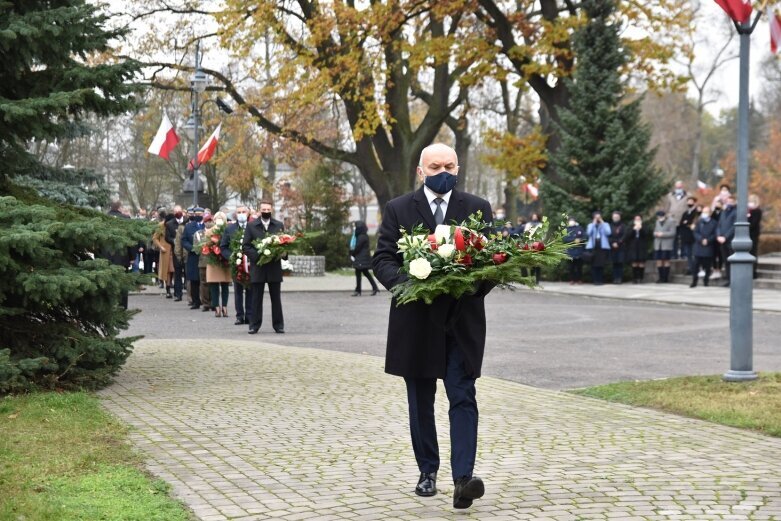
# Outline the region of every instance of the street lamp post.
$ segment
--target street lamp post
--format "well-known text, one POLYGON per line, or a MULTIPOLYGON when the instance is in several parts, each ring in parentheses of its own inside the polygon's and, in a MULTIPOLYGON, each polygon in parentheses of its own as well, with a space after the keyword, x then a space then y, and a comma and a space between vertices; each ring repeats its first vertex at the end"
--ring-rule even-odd
POLYGON ((735 24, 740 37, 740 65, 739 88, 737 173, 737 212, 734 238, 732 242, 734 253, 727 260, 730 264, 730 329, 731 337, 730 370, 723 375, 723 380, 732 382, 756 380, 757 375, 753 368, 753 326, 752 322, 753 304, 753 265, 756 258, 749 253, 752 244, 749 234, 749 224, 747 218, 748 181, 749 171, 749 79, 750 37, 762 13, 760 10, 753 22, 749 18, 744 22, 735 24))
POLYGON ((192 162, 193 164, 193 180, 192 184, 193 194, 193 207, 197 207, 198 203, 199 163, 198 158, 200 121, 201 117, 200 110, 200 106, 198 102, 199 94, 203 93, 206 89, 208 81, 206 75, 201 69, 202 54, 200 51, 200 41, 196 42, 195 61, 195 70, 190 79, 190 84, 192 96, 192 102, 191 115, 185 126, 185 130, 192 139, 194 149, 192 162))

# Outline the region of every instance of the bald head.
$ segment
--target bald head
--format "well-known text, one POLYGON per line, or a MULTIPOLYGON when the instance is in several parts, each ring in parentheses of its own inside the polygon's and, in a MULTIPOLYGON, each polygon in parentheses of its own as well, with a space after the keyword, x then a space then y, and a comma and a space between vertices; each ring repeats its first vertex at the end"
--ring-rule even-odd
POLYGON ((417 173, 420 181, 425 182, 426 177, 431 176, 435 176, 443 172, 447 172, 455 176, 458 174, 458 161, 456 152, 450 147, 441 143, 435 143, 423 149, 417 169, 417 173))

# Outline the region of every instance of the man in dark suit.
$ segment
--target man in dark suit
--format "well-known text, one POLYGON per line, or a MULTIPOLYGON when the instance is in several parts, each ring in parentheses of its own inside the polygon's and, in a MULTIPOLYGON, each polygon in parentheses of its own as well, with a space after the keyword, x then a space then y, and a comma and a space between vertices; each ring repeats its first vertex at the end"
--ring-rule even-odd
MULTIPOLYGON (((404 377, 407 389, 412 444, 420 474, 415 491, 420 497, 436 495, 436 478, 440 462, 434 414, 434 402, 437 379, 443 379, 450 404, 451 466, 455 486, 453 504, 455 508, 466 508, 484 494, 484 483, 473 474, 477 445, 478 410, 476 401, 475 380, 480 376, 486 333, 484 297, 490 287, 480 287, 475 294, 457 300, 443 295, 430 304, 416 302, 397 307, 394 298, 390 310, 385 369, 387 373, 404 377)), ((384 211, 377 248, 372 263, 375 276, 389 289, 407 279, 406 275, 398 272, 403 263, 397 245, 400 227, 410 231, 420 223, 433 232, 437 224, 460 222, 479 209, 484 219, 490 220, 493 214, 489 202, 454 189, 457 180, 458 164, 455 151, 444 144, 435 144, 423 149, 417 173, 424 186, 416 191, 389 201, 384 211)))
MULTIPOLYGON (((246 206, 238 206, 236 210, 236 222, 229 224, 221 238, 220 247, 222 256, 230 262, 236 262, 230 258, 232 253, 230 247, 231 243, 236 233, 238 232, 242 238, 248 224, 249 210, 246 206)), ((234 300, 236 320, 235 325, 249 324, 249 319, 252 314, 251 294, 242 283, 234 281, 234 300)))
MULTIPOLYGON (((132 246, 127 247, 121 247, 115 250, 108 250, 103 253, 104 258, 108 259, 114 265, 122 266, 127 270, 135 258, 136 253, 136 248, 132 246)), ((131 218, 122 211, 122 206, 120 201, 111 201, 110 208, 108 215, 116 218, 127 219, 131 218)), ((124 309, 128 309, 128 291, 122 291, 120 298, 120 306, 124 309)))
POLYGON ((269 201, 263 199, 260 203, 260 216, 248 224, 243 238, 242 247, 244 253, 247 257, 250 265, 251 295, 251 314, 249 324, 249 334, 256 334, 261 327, 262 319, 262 305, 265 284, 268 284, 272 310, 272 325, 275 332, 280 334, 284 333, 284 322, 280 295, 282 278, 281 260, 272 261, 261 266, 257 264, 260 254, 253 242, 259 239, 263 239, 267 234, 277 234, 284 230, 283 223, 272 218, 273 204, 269 201))
POLYGON ((186 273, 186 278, 189 282, 189 290, 192 301, 190 309, 200 309, 201 305, 200 290, 200 274, 198 266, 199 254, 197 246, 201 241, 203 236, 204 225, 202 221, 204 212, 204 209, 200 207, 193 208, 193 216, 185 226, 181 241, 183 249, 187 251, 187 256, 185 269, 186 273))

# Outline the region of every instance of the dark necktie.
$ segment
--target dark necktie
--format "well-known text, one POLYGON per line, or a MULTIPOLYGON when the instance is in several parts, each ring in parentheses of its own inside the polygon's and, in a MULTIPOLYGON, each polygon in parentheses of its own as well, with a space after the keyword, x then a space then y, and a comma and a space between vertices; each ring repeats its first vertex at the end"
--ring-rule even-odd
POLYGON ((434 202, 437 206, 434 214, 435 225, 439 225, 444 223, 444 215, 442 210, 441 205, 444 202, 442 198, 434 198, 434 202))

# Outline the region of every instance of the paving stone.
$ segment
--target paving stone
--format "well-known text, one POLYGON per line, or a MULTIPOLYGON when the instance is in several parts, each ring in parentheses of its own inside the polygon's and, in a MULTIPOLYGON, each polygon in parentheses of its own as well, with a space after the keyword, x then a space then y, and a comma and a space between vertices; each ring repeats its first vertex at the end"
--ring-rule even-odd
POLYGON ((266 519, 308 520, 365 519, 503 519, 566 520, 781 519, 781 440, 749 432, 483 377, 477 383, 480 409, 480 440, 476 472, 486 481, 486 496, 464 513, 452 509, 446 398, 440 384, 436 403, 443 463, 440 469, 439 496, 419 499, 412 491, 418 474, 410 446, 403 380, 383 374, 381 358, 252 342, 211 340, 207 342, 169 340, 140 341, 114 384, 100 393, 105 407, 132 427, 130 438, 144 456, 150 472, 168 481, 174 491, 203 521, 266 519))

